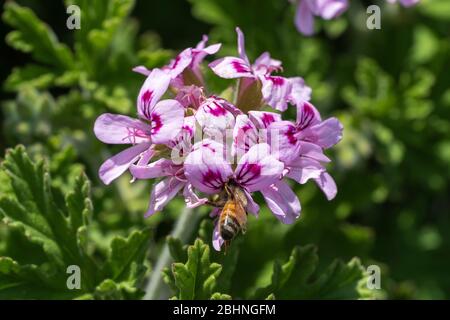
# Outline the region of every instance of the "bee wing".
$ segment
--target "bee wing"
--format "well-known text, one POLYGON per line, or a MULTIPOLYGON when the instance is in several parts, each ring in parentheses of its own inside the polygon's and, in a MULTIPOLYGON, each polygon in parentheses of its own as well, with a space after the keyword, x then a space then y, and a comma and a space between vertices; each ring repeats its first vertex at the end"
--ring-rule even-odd
POLYGON ((233 190, 233 198, 240 202, 243 207, 246 208, 247 204, 247 198, 243 190, 239 187, 235 187, 233 190))
POLYGON ((237 199, 235 199, 235 205, 236 213, 235 211, 236 218, 238 222, 241 229, 242 233, 245 233, 246 229, 247 219, 247 214, 245 209, 241 201, 237 199))

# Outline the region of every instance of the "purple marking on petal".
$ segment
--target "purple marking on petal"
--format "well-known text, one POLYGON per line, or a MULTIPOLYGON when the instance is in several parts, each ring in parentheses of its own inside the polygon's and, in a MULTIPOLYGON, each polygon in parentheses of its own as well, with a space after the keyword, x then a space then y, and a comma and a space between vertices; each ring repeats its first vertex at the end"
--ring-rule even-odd
POLYGON ((237 61, 232 61, 231 63, 236 72, 241 73, 246 73, 250 71, 248 68, 248 67, 237 61))
POLYGON ((182 130, 188 131, 187 132, 189 136, 193 136, 193 132, 192 127, 188 126, 189 125, 184 125, 183 127, 182 125, 182 130))
POLYGON ((150 118, 149 111, 149 107, 153 97, 153 91, 148 90, 144 92, 141 98, 142 103, 144 107, 143 110, 144 115, 148 118, 150 118))
POLYGON ((260 165, 256 163, 250 163, 246 162, 242 167, 242 168, 236 178, 240 183, 245 185, 246 184, 250 181, 260 176, 261 174, 261 165, 260 165), (243 179, 246 178, 245 180, 243 179))
POLYGON ((217 117, 226 115, 227 114, 227 110, 219 104, 217 102, 213 102, 212 104, 208 104, 208 105, 204 107, 206 108, 208 113, 212 114, 212 115, 217 117), (213 103, 214 106, 212 106, 213 103))
POLYGON ((222 181, 220 172, 215 172, 210 169, 207 169, 209 170, 202 175, 203 183, 209 187, 214 189, 224 184, 224 182, 222 181))
POLYGON ((265 127, 268 127, 271 123, 275 122, 275 119, 273 115, 268 113, 264 113, 262 117, 262 121, 265 127))
POLYGON ((295 135, 297 132, 296 128, 294 126, 290 126, 288 130, 285 134, 288 139, 289 143, 293 145, 296 145, 297 141, 297 137, 296 139, 295 135))
POLYGON ((282 77, 275 76, 271 76, 267 78, 273 83, 273 84, 277 86, 281 86, 284 85, 285 81, 286 80, 282 77))
POLYGON ((253 129, 253 127, 249 124, 246 125, 241 128, 241 129, 243 132, 244 133, 248 131, 249 130, 253 129))
POLYGON ((181 56, 179 55, 178 54, 171 64, 170 68, 173 69, 175 69, 179 63, 181 59, 181 56))
POLYGON ((122 139, 124 142, 128 140, 130 143, 135 144, 137 143, 137 139, 135 138, 148 138, 150 135, 150 133, 141 129, 128 127, 127 129, 128 135, 126 136, 122 139))
POLYGON ((302 130, 308 127, 314 119, 315 115, 314 111, 309 103, 305 103, 302 111, 301 119, 298 125, 298 129, 301 130, 302 130))
POLYGON ((156 134, 161 128, 163 124, 162 123, 160 115, 153 113, 151 116, 151 123, 152 127, 151 132, 152 134, 156 134))

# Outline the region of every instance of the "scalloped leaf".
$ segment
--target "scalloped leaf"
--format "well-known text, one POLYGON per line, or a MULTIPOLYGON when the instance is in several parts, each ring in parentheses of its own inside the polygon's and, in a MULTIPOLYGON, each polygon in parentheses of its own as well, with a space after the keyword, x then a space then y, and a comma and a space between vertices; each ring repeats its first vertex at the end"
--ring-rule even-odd
MULTIPOLYGON (((209 246, 199 239, 197 239, 194 244, 188 247, 187 252, 187 263, 176 262, 172 264, 171 270, 173 277, 167 277, 167 271, 165 279, 172 287, 176 288, 176 298, 185 300, 202 299, 210 299, 213 291, 216 286, 217 280, 222 268, 220 264, 210 262, 210 251, 209 246)), ((213 297, 219 298, 223 295, 213 295, 213 297)))
POLYGON ((360 263, 359 259, 355 258, 346 263, 336 260, 322 272, 318 273, 317 270, 319 260, 316 247, 312 245, 294 248, 287 262, 283 264, 277 260, 274 265, 271 283, 267 286, 256 291, 254 298, 261 299, 344 299, 371 298, 374 294, 369 290, 364 290, 364 285, 367 280, 367 273, 360 263))
POLYGON ((43 161, 32 162, 22 145, 8 151, 2 164, 2 172, 8 177, 7 182, 11 187, 10 191, 0 197, 0 215, 9 230, 21 234, 27 242, 43 252, 43 260, 30 256, 31 262, 23 263, 13 257, 0 257, 0 297, 7 299, 36 299, 93 298, 97 299, 116 298, 141 298, 142 292, 139 288, 145 275, 146 267, 144 263, 147 251, 149 236, 148 231, 133 231, 128 238, 116 237, 112 239, 108 256, 100 265, 94 259, 91 252, 86 250, 88 238, 88 224, 93 210, 90 195, 90 183, 83 173, 73 183, 72 190, 63 197, 60 189, 52 187, 51 178, 43 161), (80 268, 80 280, 81 288, 77 290, 69 290, 67 286, 68 277, 67 268, 73 264, 80 268))

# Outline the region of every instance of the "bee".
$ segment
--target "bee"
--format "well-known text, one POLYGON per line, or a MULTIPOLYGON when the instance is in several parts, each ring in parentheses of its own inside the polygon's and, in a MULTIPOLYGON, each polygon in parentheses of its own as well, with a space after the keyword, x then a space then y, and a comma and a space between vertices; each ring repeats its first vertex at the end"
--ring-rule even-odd
POLYGON ((222 207, 222 210, 219 216, 218 222, 219 226, 219 233, 225 242, 225 249, 230 245, 232 240, 241 232, 245 235, 247 220, 247 213, 245 209, 247 205, 247 199, 245 193, 239 186, 230 183, 224 186, 224 192, 219 197, 221 198, 211 203, 218 207, 222 207))

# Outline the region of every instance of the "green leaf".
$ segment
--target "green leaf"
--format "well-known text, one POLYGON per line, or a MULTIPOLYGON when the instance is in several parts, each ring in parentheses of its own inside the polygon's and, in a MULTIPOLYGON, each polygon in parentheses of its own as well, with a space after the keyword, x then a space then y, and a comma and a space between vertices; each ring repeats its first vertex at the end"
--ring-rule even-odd
POLYGON ((44 64, 53 66, 60 70, 73 68, 73 57, 69 48, 65 45, 59 42, 52 30, 37 17, 31 9, 20 6, 13 2, 8 2, 5 4, 3 17, 4 21, 12 27, 16 29, 7 35, 6 42, 13 47, 18 50, 32 54, 35 60, 44 64))
POLYGON ((221 271, 222 267, 216 263, 211 263, 209 258, 210 252, 209 246, 205 244, 201 240, 197 239, 193 245, 188 247, 188 258, 186 263, 176 262, 172 264, 172 272, 174 280, 173 286, 177 288, 177 298, 190 300, 197 299, 206 299, 210 298, 212 292, 216 286, 217 278, 221 271))
POLYGON ((139 299, 143 297, 144 292, 136 287, 132 286, 125 282, 118 283, 110 279, 105 279, 100 285, 96 287, 95 291, 91 297, 94 299, 103 300, 114 300, 135 299, 139 299))
POLYGON ((182 244, 181 240, 173 237, 169 236, 166 241, 169 248, 170 253, 175 263, 176 262, 186 262, 188 259, 187 250, 187 246, 182 244))
POLYGON ((39 267, 35 265, 21 265, 16 261, 8 257, 0 257, 0 299, 35 299, 39 298, 52 299, 66 299, 75 298, 79 293, 76 291, 70 291, 65 288, 55 286, 55 277, 59 277, 55 270, 45 264, 39 267))
POLYGON ((110 256, 106 265, 109 273, 114 281, 132 281, 132 285, 136 285, 136 280, 141 278, 146 269, 143 264, 147 252, 149 237, 148 231, 135 231, 126 239, 121 237, 117 237, 112 240, 110 256))
MULTIPOLYGON (((88 226, 91 219, 93 209, 90 197, 90 183, 83 173, 73 182, 72 189, 63 196, 61 190, 53 187, 48 170, 43 161, 32 161, 27 155, 23 146, 19 146, 14 149, 8 150, 2 168, 11 187, 10 191, 0 197, 0 214, 9 231, 15 231, 44 253, 43 259, 37 259, 38 255, 28 257, 34 261, 24 263, 11 257, 0 257, 0 296, 11 299, 26 298, 35 299, 92 298, 96 299, 117 298, 139 298, 143 293, 138 289, 144 279, 146 268, 144 264, 148 246, 148 231, 133 231, 128 238, 116 237, 112 239, 108 257, 99 264, 94 261, 93 251, 87 249, 89 239, 88 226), (65 272, 71 264, 80 267, 80 278, 81 289, 73 290, 68 289, 67 282, 69 275, 65 272)), ((19 250, 16 246, 11 252, 13 254, 19 250)), ((62 160, 71 154, 63 153, 62 160)), ((61 163, 55 164, 60 171, 61 163)))
POLYGON ((210 300, 232 300, 232 297, 229 295, 216 292, 217 293, 212 294, 210 298, 210 300))
POLYGON ((266 298, 289 299, 350 299, 370 297, 370 292, 364 291, 362 287, 366 280, 367 275, 359 260, 355 258, 347 263, 339 261, 335 261, 322 272, 317 273, 318 262, 317 249, 311 245, 301 247, 296 247, 292 252, 287 262, 282 264, 277 260, 274 265, 271 283, 266 287, 258 289, 255 294, 255 298, 260 299, 266 298))

